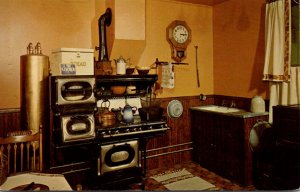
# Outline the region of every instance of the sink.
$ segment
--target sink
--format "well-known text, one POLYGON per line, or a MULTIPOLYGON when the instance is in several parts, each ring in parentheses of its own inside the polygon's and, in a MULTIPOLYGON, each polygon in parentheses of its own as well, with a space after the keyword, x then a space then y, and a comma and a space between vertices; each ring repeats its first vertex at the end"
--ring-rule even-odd
POLYGON ((209 105, 207 106, 203 106, 193 107, 191 108, 198 110, 196 109, 201 110, 214 112, 225 113, 231 113, 242 112, 246 112, 245 110, 237 108, 226 107, 222 106, 213 105, 209 105))

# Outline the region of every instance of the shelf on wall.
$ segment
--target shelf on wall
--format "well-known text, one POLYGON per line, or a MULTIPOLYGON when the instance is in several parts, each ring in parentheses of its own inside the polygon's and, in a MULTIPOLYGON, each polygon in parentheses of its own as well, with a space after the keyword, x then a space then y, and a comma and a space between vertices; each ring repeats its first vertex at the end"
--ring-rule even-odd
POLYGON ((96 82, 99 83, 109 83, 130 82, 146 82, 155 83, 153 82, 157 81, 158 77, 156 74, 150 74, 148 75, 97 75, 96 78, 96 82))

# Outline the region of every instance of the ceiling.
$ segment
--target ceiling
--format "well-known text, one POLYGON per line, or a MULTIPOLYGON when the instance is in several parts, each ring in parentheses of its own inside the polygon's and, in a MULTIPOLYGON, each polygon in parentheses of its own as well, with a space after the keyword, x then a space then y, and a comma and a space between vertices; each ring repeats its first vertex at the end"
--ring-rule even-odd
POLYGON ((189 3, 198 4, 208 5, 212 6, 223 2, 228 0, 174 0, 176 1, 189 3))

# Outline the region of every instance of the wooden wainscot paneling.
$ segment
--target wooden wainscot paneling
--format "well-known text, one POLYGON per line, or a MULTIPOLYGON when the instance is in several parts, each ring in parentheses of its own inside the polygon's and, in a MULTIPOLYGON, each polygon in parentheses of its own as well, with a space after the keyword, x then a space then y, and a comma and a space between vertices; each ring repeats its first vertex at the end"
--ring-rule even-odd
POLYGON ((161 107, 163 107, 164 111, 163 115, 167 118, 167 125, 171 128, 166 135, 149 140, 147 147, 147 157, 148 155, 147 164, 147 169, 153 169, 163 167, 171 167, 175 165, 175 164, 179 164, 184 162, 191 161, 191 151, 192 149, 191 134, 190 115, 189 108, 193 106, 198 106, 202 105, 213 104, 213 97, 208 95, 206 101, 200 101, 199 96, 192 96, 190 97, 183 97, 165 98, 161 99, 161 107), (178 118, 172 118, 168 117, 167 110, 168 103, 175 99, 181 101, 183 105, 184 110, 182 115, 178 118))
POLYGON ((0 137, 5 137, 8 132, 13 131, 20 130, 20 109, 0 109, 0 137))

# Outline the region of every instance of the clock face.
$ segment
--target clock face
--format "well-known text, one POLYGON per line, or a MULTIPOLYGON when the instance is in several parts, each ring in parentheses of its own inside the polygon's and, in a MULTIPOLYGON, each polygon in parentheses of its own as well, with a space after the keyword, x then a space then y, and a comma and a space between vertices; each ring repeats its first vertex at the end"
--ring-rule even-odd
POLYGON ((175 26, 173 30, 173 35, 172 33, 174 40, 178 43, 184 43, 188 40, 189 34, 188 30, 182 25, 179 25, 175 26))

